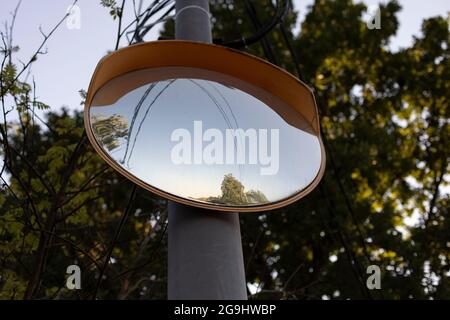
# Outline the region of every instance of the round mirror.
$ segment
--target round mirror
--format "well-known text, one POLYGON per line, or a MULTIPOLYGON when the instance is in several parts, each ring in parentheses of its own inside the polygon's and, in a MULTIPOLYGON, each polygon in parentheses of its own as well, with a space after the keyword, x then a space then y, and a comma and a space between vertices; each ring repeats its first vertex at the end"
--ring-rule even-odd
POLYGON ((269 64, 251 56, 213 45, 179 41, 163 41, 126 48, 110 55, 99 64, 92 80, 86 104, 85 116, 88 135, 97 151, 110 165, 130 179, 145 188, 169 199, 197 206, 229 211, 257 211, 272 209, 292 202, 306 194, 317 184, 323 174, 324 152, 318 129, 317 111, 312 94, 306 86, 288 74, 269 64), (225 54, 227 59, 234 59, 234 67, 225 70, 221 67, 203 67, 199 53, 212 54, 211 50, 225 54), (152 53, 159 52, 155 59, 135 65, 136 61, 127 59, 139 59, 139 53, 150 52, 149 47, 153 47, 152 53), (249 69, 243 78, 239 66, 248 59, 264 70, 249 69), (293 94, 285 88, 277 93, 276 88, 284 85, 299 92, 293 94), (247 77, 253 73, 257 74, 256 70, 271 78, 247 77), (193 58, 179 62, 179 51, 193 58), (117 57, 126 65, 117 69, 117 57), (172 55, 163 55, 168 48, 172 55))

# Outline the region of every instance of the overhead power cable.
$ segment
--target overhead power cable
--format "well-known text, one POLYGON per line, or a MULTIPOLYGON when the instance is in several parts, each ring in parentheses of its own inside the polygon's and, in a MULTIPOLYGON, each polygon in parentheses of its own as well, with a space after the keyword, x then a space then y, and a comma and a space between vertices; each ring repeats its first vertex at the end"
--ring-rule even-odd
MULTIPOLYGON (((250 17, 253 24, 256 29, 259 30, 262 26, 260 21, 257 15, 257 12, 255 7, 252 2, 248 0, 244 0, 245 6, 247 13, 250 17)), ((276 57, 273 52, 269 42, 265 34, 261 39, 261 43, 264 53, 272 63, 277 64, 277 60, 276 57)))
MULTIPOLYGON (((365 241, 365 236, 356 217, 356 215, 351 204, 350 199, 342 183, 341 178, 339 175, 331 147, 328 143, 325 133, 323 132, 321 127, 321 135, 327 150, 329 154, 329 158, 332 165, 333 172, 337 182, 338 182, 338 186, 344 198, 346 205, 351 216, 352 221, 355 226, 360 241, 362 246, 364 255, 370 264, 372 262, 367 245, 365 241)), ((286 46, 289 52, 294 63, 298 77, 302 81, 307 80, 302 77, 300 68, 300 64, 298 56, 293 47, 291 43, 285 27, 284 27, 283 23, 279 23, 279 27, 282 35, 286 46)))
POLYGON ((282 9, 279 0, 277 2, 277 8, 276 13, 270 21, 264 25, 255 33, 249 37, 244 38, 244 37, 234 40, 222 43, 221 44, 228 47, 237 49, 242 48, 257 42, 264 38, 267 34, 271 32, 277 25, 283 22, 289 11, 289 0, 286 0, 282 9))

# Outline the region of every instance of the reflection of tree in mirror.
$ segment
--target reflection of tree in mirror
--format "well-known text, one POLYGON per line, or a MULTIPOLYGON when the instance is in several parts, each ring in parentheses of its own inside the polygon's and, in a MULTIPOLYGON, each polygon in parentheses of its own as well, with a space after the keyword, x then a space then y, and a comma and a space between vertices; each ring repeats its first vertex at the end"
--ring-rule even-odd
POLYGON ((241 182, 230 174, 225 175, 221 185, 221 189, 222 193, 221 199, 224 203, 235 204, 242 204, 246 202, 245 200, 244 187, 241 182))
POLYGON ((263 193, 259 190, 251 190, 245 193, 245 194, 248 204, 258 204, 265 203, 269 202, 267 198, 264 193, 263 193))
POLYGON ((235 205, 247 205, 267 203, 268 201, 267 197, 261 191, 257 190, 252 190, 245 192, 243 184, 231 174, 226 174, 223 179, 221 185, 221 191, 222 193, 220 197, 215 197, 199 198, 198 200, 214 203, 220 204, 235 205))
POLYGON ((92 115, 91 120, 92 128, 95 136, 102 146, 106 147, 110 152, 120 146, 120 138, 124 138, 127 139, 128 131, 128 121, 122 116, 117 114, 107 117, 103 115, 99 114, 100 115, 92 115))
MULTIPOLYGON (((131 134, 133 130, 136 118, 139 114, 142 105, 151 91, 156 85, 157 83, 151 84, 144 93, 140 100, 135 108, 132 120, 131 121, 129 133, 129 138, 127 141, 126 149, 123 158, 121 162, 124 163, 128 155, 128 162, 130 161, 131 155, 133 152, 136 141, 143 124, 147 117, 151 108, 158 99, 166 90, 170 85, 176 81, 176 79, 170 79, 165 85, 156 95, 148 106, 142 119, 140 123, 134 138, 133 145, 131 149, 130 154, 128 154, 129 148, 129 144, 131 140, 131 134)), ((164 81, 160 83, 166 83, 164 81)))

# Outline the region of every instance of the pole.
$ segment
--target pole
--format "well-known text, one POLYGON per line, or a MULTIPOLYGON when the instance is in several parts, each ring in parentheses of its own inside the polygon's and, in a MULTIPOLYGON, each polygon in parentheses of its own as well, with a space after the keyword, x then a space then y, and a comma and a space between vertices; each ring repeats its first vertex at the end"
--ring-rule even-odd
MULTIPOLYGON (((239 214, 213 211, 184 205, 169 201, 168 207, 169 231, 168 238, 168 298, 174 300, 186 299, 191 300, 209 299, 214 300, 228 299, 239 300, 247 300, 245 276, 239 221, 239 214)), ((176 39, 211 42, 211 31, 208 0, 176 0, 176 39)))

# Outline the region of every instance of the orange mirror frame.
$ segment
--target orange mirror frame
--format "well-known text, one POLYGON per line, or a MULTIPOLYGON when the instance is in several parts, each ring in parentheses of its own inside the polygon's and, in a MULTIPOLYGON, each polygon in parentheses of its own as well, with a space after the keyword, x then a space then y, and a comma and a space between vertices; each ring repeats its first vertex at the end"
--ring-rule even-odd
POLYGON ((325 152, 320 132, 317 106, 311 88, 284 70, 257 57, 232 49, 216 45, 197 42, 173 40, 164 40, 133 45, 114 52, 103 58, 98 64, 90 82, 84 110, 84 119, 87 135, 96 152, 112 167, 127 178, 142 187, 167 199, 190 205, 209 209, 232 212, 257 212, 275 209, 289 204, 305 196, 315 188, 323 176, 325 167, 325 152), (127 171, 108 155, 96 139, 92 130, 89 114, 90 107, 112 104, 126 93, 147 83, 174 78, 184 78, 189 77, 215 81, 232 86, 246 92, 264 102, 276 112, 289 124, 317 137, 320 143, 321 155, 320 169, 312 182, 305 188, 290 197, 274 202, 251 206, 225 206, 203 203, 174 195, 150 185, 127 171))

